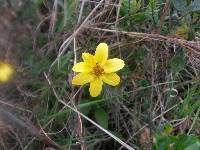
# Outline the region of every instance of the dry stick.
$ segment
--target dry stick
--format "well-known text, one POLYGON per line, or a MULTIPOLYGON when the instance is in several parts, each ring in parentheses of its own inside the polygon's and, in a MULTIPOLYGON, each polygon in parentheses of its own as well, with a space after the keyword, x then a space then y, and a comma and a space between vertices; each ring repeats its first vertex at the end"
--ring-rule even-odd
MULTIPOLYGON (((98 4, 100 2, 96 1, 86 0, 81 0, 79 1, 84 1, 90 3, 98 4)), ((114 3, 110 3, 107 5, 119 7, 120 6, 114 3)), ((104 2, 103 4, 105 4, 104 2)))
POLYGON ((168 11, 170 4, 170 0, 166 0, 165 6, 164 6, 162 15, 161 16, 160 21, 160 25, 158 31, 159 35, 161 31, 164 23, 164 19, 168 11))
MULTIPOLYGON (((117 29, 118 22, 119 18, 120 11, 122 2, 122 0, 120 0, 119 3, 119 7, 117 7, 117 12, 115 25, 115 29, 117 29)), ((117 38, 117 42, 119 42, 119 35, 120 34, 116 33, 117 38)), ((118 46, 120 54, 120 58, 121 56, 121 49, 119 44, 118 46)))
MULTIPOLYGON (((80 140, 81 146, 81 150, 86 150, 86 145, 83 139, 83 128, 81 116, 78 114, 78 125, 77 129, 78 135, 81 141, 80 140)), ((77 58, 76 47, 76 40, 74 36, 74 64, 78 63, 77 62, 77 58)), ((77 110, 76 106, 75 105, 73 100, 75 99, 75 96, 73 96, 72 102, 74 106, 76 109, 77 110)))
POLYGON ((178 103, 168 109, 159 115, 155 117, 152 121, 154 121, 161 117, 168 112, 175 108, 181 104, 182 104, 182 101, 178 103))
POLYGON ((54 33, 56 20, 57 14, 58 4, 58 0, 55 0, 54 2, 53 11, 51 17, 50 24, 49 35, 52 35, 54 33))
POLYGON ((64 0, 64 27, 66 27, 67 23, 67 18, 68 20, 67 14, 68 16, 67 12, 68 14, 67 5, 67 0, 64 0))
POLYGON ((120 10, 121 8, 122 0, 120 0, 118 6, 120 7, 117 7, 117 12, 115 24, 115 29, 117 29, 117 27, 119 19, 120 10))
POLYGON ((23 149, 23 150, 27 150, 32 143, 33 143, 36 138, 34 136, 26 145, 23 149))
POLYGON ((134 150, 134 148, 133 148, 114 135, 112 134, 107 130, 102 127, 91 119, 85 115, 80 112, 76 109, 66 103, 66 102, 59 98, 59 97, 52 85, 51 81, 50 80, 46 74, 47 73, 44 73, 45 77, 47 80, 50 87, 51 87, 54 94, 58 101, 70 109, 78 114, 92 124, 101 130, 114 139, 124 147, 128 149, 129 150, 134 150))
POLYGON ((188 49, 192 51, 197 54, 200 54, 200 43, 199 43, 196 41, 186 41, 188 40, 173 37, 165 36, 157 34, 152 34, 136 32, 132 32, 120 31, 107 29, 92 27, 86 27, 86 26, 84 27, 90 29, 95 30, 108 32, 124 34, 132 38, 145 38, 151 40, 158 41, 167 42, 179 45, 188 49))
POLYGON ((81 30, 87 23, 90 18, 96 11, 98 7, 102 4, 104 0, 101 0, 98 4, 90 13, 83 22, 73 34, 64 41, 59 50, 59 53, 57 57, 51 65, 51 66, 50 68, 55 65, 61 56, 63 55, 67 48, 73 40, 74 38, 81 30))
POLYGON ((85 3, 85 0, 83 0, 81 4, 81 8, 79 14, 78 21, 78 25, 80 23, 82 16, 85 3))

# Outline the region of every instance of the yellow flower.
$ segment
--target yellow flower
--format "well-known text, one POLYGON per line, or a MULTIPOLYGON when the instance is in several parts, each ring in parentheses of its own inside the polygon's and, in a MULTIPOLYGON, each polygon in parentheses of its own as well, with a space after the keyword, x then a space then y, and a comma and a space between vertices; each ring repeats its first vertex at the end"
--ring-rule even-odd
POLYGON ((102 90, 103 82, 113 86, 117 86, 120 82, 120 78, 115 72, 123 68, 125 64, 123 60, 117 58, 109 59, 108 58, 108 45, 105 43, 100 43, 97 47, 95 52, 95 56, 89 53, 82 53, 82 56, 83 62, 78 63, 73 66, 72 70, 75 72, 79 72, 79 74, 75 76, 72 80, 72 84, 75 85, 83 85, 90 82, 90 86, 89 91, 91 96, 94 97, 99 96, 102 90))
POLYGON ((0 62, 0 82, 7 82, 11 77, 13 73, 14 72, 12 67, 10 67, 12 66, 6 63, 0 62))

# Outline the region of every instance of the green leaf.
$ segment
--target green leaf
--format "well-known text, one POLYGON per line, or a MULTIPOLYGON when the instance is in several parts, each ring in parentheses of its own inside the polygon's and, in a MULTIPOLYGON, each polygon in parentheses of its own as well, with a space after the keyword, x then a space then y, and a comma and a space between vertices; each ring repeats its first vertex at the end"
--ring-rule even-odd
POLYGON ((95 118, 98 124, 104 128, 107 129, 108 127, 108 115, 105 111, 105 110, 100 107, 97 107, 95 110, 95 118))
POLYGON ((182 11, 186 10, 187 4, 186 0, 172 0, 174 6, 178 11, 182 11))
POLYGON ((99 103, 105 102, 105 100, 96 100, 86 99, 88 100, 84 99, 80 101, 82 102, 77 106, 79 107, 81 112, 87 115, 88 113, 89 115, 90 110, 94 107, 98 106, 99 103))
POLYGON ((164 132, 163 130, 164 135, 170 135, 173 130, 173 126, 170 124, 166 124, 164 127, 164 132))
POLYGON ((189 5, 188 6, 186 0, 174 0, 172 1, 174 5, 174 6, 178 11, 183 12, 183 16, 184 15, 188 13, 193 12, 200 11, 200 2, 199 0, 195 0, 189 5))
POLYGON ((157 141, 153 146, 153 150, 169 150, 167 149, 174 150, 199 150, 199 140, 195 135, 191 135, 179 134, 181 135, 173 136, 165 136, 157 135, 156 140, 157 141))
POLYGON ((148 50, 143 46, 141 47, 136 51, 134 52, 133 57, 134 61, 137 63, 138 63, 144 60, 148 54, 148 50))
POLYGON ((198 85, 193 85, 195 86, 188 90, 188 91, 184 98, 183 103, 180 105, 179 112, 182 117, 185 117, 196 111, 200 106, 200 100, 199 102, 200 96, 199 85, 197 84, 198 85))
POLYGON ((198 0, 194 0, 190 6, 189 7, 189 11, 195 12, 196 11, 200 11, 200 1, 198 0))
POLYGON ((158 17, 159 8, 157 6, 158 4, 157 0, 150 0, 147 6, 147 9, 145 11, 147 17, 151 20, 153 20, 151 21, 155 24, 153 25, 158 25, 159 23, 159 15, 158 17))
POLYGON ((188 25, 187 24, 183 24, 182 26, 177 27, 176 31, 176 35, 186 39, 188 38, 188 36, 190 29, 188 25))
POLYGON ((140 9, 141 5, 141 0, 136 1, 138 0, 133 0, 132 4, 132 8, 134 13, 138 11, 140 9))
POLYGON ((121 9, 120 10, 120 15, 123 16, 131 15, 137 12, 138 12, 141 7, 141 0, 131 0, 133 1, 127 0, 123 0, 121 9))
POLYGON ((120 11, 120 16, 126 16, 128 13, 128 9, 129 5, 128 7, 128 1, 127 0, 123 0, 122 3, 122 5, 120 11))
POLYGON ((185 148, 184 150, 200 150, 200 142, 199 141, 185 148))
POLYGON ((178 50, 174 57, 171 59, 170 66, 171 70, 173 73, 177 73, 184 69, 186 61, 185 59, 185 55, 184 50, 180 49, 181 50, 178 50))
POLYGON ((139 23, 145 21, 147 17, 145 12, 139 12, 135 14, 132 16, 133 21, 137 23, 139 23))
POLYGON ((183 149, 188 146, 189 146, 198 141, 198 138, 194 135, 188 135, 182 134, 175 137, 177 138, 177 139, 174 147, 181 148, 179 149, 183 149))

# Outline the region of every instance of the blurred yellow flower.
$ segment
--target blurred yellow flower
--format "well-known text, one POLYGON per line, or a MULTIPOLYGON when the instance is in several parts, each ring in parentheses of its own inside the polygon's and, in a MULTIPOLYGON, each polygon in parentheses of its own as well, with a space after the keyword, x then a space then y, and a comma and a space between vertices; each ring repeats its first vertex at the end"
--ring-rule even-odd
POLYGON ((7 82, 11 77, 14 72, 13 69, 10 64, 4 63, 5 62, 0 62, 0 82, 7 82))
POLYGON ((72 80, 72 84, 75 85, 83 85, 90 82, 90 86, 89 91, 91 96, 94 97, 99 96, 102 90, 103 82, 113 86, 117 86, 120 82, 120 78, 115 72, 123 68, 125 64, 123 60, 117 58, 109 59, 108 58, 108 45, 105 43, 100 43, 97 47, 95 52, 95 56, 89 53, 82 53, 82 56, 83 62, 78 63, 73 66, 72 70, 75 72, 79 72, 79 74, 75 76, 72 80))

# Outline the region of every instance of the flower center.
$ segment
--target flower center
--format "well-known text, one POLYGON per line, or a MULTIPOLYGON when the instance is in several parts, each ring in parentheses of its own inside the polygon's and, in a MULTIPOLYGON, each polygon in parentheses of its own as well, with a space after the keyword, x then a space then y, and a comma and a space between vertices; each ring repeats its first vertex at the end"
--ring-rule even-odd
POLYGON ((98 62, 93 68, 93 74, 98 77, 102 75, 104 73, 104 69, 99 65, 98 66, 98 62))

